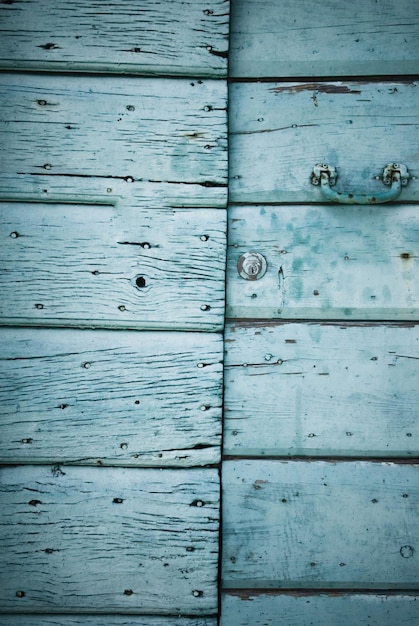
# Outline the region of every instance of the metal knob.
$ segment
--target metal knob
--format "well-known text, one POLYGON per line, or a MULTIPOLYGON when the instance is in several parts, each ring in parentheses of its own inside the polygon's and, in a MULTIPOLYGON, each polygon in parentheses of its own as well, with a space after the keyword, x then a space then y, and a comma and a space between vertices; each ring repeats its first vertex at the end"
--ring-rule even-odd
POLYGON ((267 263, 264 256, 256 252, 247 252, 239 257, 237 266, 239 275, 246 280, 257 280, 261 278, 265 275, 267 268, 267 263))

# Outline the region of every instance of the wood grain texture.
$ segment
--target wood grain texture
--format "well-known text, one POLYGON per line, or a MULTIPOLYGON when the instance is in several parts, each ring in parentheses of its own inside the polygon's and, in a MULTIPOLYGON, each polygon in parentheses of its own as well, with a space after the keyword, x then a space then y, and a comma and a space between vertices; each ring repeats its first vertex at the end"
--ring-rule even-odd
POLYGON ((346 626, 393 626, 397 624, 405 626, 416 626, 419 618, 419 603, 415 595, 340 594, 300 595, 253 594, 246 592, 237 592, 237 594, 224 594, 222 601, 222 611, 221 626, 291 626, 335 626, 340 623, 346 626))
MULTIPOLYGON (((30 615, 30 626, 217 626, 217 617, 163 617, 143 616, 139 615, 133 616, 122 616, 99 615, 95 616, 81 615, 30 615)), ((10 614, 0 617, 0 622, 1 626, 28 626, 28 615, 14 615, 10 614)))
POLYGON ((410 0, 399 0, 396 4, 390 0, 355 0, 350 3, 341 3, 331 0, 320 6, 312 0, 303 0, 297 3, 292 0, 277 2, 270 0, 232 0, 231 29, 230 75, 236 77, 263 77, 383 75, 417 73, 419 57, 417 42, 419 35, 419 8, 417 3, 410 0))
POLYGON ((37 200, 113 204, 122 202, 127 206, 154 208, 164 206, 225 206, 227 194, 226 100, 227 92, 225 81, 160 79, 104 76, 61 76, 4 73, 1 78, 2 105, 0 131, 1 152, 0 199, 16 198, 37 200))
POLYGON ((419 433, 417 423, 417 409, 418 401, 417 380, 419 352, 419 326, 366 325, 271 323, 228 324, 226 329, 224 453, 228 455, 258 456, 263 455, 376 456, 403 457, 415 455, 419 450, 419 433))
POLYGON ((411 589, 417 589, 419 581, 416 554, 419 540, 418 517, 418 465, 366 462, 248 461, 225 461, 223 467, 223 588, 278 588, 411 589))
POLYGON ((302 205, 232 207, 229 213, 229 234, 227 298, 227 318, 250 318, 404 320, 417 319, 419 298, 417 272, 419 237, 419 218, 416 206, 399 204, 376 207, 327 205, 318 206, 302 205), (268 269, 260 280, 245 280, 238 274, 237 265, 239 257, 247 251, 257 251, 266 257, 268 269))
POLYGON ((0 323, 27 325, 96 326, 123 328, 214 330, 223 328, 226 223, 226 212, 215 209, 131 209, 108 206, 92 206, 25 203, 0 203, 1 264, 4 270, 0 278, 2 298, 0 306, 0 323))
POLYGON ((315 163, 328 163, 338 169, 338 179, 334 189, 345 192, 377 194, 388 189, 376 176, 382 176, 385 165, 394 162, 402 162, 416 179, 411 179, 402 192, 401 201, 419 200, 419 173, 416 148, 419 138, 418 87, 415 81, 352 82, 348 81, 312 81, 302 83, 237 83, 230 86, 230 201, 247 203, 284 202, 323 202, 319 188, 312 185, 310 179, 315 163))
POLYGON ((56 463, 140 466, 186 466, 218 463, 220 456, 222 396, 222 369, 223 345, 221 336, 208 333, 82 331, 65 329, 0 329, 0 422, 2 433, 0 445, 0 463, 56 463))
POLYGON ((70 71, 176 75, 225 76, 227 72, 228 33, 229 27, 229 2, 225 0, 196 0, 186 1, 174 0, 164 3, 153 0, 142 0, 141 4, 133 0, 122 0, 106 4, 93 0, 69 2, 58 0, 52 4, 47 0, 28 0, 23 3, 11 1, 3 2, 0 6, 0 68, 14 70, 29 69, 55 71, 70 71))
POLYGON ((153 469, 87 468, 14 467, 1 469, 1 501, 2 523, 1 552, 1 606, 4 612, 80 612, 209 615, 217 612, 217 571, 218 549, 219 483, 217 471, 213 469, 168 471, 153 469))

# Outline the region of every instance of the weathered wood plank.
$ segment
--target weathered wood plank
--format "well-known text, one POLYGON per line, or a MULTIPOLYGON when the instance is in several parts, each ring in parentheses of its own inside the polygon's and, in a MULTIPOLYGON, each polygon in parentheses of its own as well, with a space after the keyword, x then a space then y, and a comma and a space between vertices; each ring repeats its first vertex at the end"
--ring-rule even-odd
POLYGON ((360 325, 253 322, 226 326, 224 452, 228 455, 258 456, 263 455, 375 456, 404 457, 417 454, 419 450, 419 433, 417 421, 418 392, 417 385, 419 350, 419 326, 360 325))
POLYGON ((154 469, 83 468, 79 467, 14 467, 1 469, 1 578, 0 605, 5 612, 82 612, 207 615, 217 612, 217 574, 219 506, 219 481, 217 471, 212 469, 167 471, 154 469))
POLYGON ((0 444, 0 463, 68 463, 135 466, 187 466, 217 463, 220 456, 222 398, 222 369, 223 347, 221 336, 208 333, 82 331, 63 329, 0 329, 0 425, 2 432, 0 444))
POLYGON ((311 0, 283 0, 276 2, 269 0, 231 0, 232 12, 231 47, 229 69, 230 75, 236 77, 268 77, 382 75, 417 73, 419 61, 417 41, 419 37, 419 5, 411 0, 398 0, 397 4, 389 0, 355 0, 351 3, 327 2, 320 6, 311 0))
POLYGON ((419 487, 418 476, 419 466, 389 463, 301 461, 249 461, 225 461, 223 467, 223 584, 225 588, 285 588, 418 589, 419 575, 416 560, 419 539, 418 516, 419 487))
POLYGON ((341 622, 346 626, 393 626, 397 624, 405 626, 416 626, 419 619, 419 603, 415 595, 340 594, 303 595, 271 594, 256 594, 238 591, 236 595, 225 593, 222 600, 222 609, 221 626, 267 626, 335 626, 341 622))
POLYGON ((338 179, 333 189, 346 192, 376 194, 389 189, 375 178, 382 175, 384 167, 389 163, 398 162, 405 164, 415 180, 411 179, 402 192, 401 201, 419 200, 419 175, 416 149, 419 138, 418 88, 416 81, 372 82, 311 81, 303 83, 233 83, 230 88, 230 143, 231 155, 230 201, 235 202, 324 202, 319 189, 311 184, 311 174, 315 163, 328 163, 338 168, 338 179))
POLYGON ((226 223, 225 211, 214 209, 157 209, 153 210, 104 206, 59 205, 40 203, 0 203, 1 266, 4 270, 0 278, 1 301, 0 314, 2 324, 63 325, 166 329, 221 329, 223 325, 226 223))
POLYGON ((153 0, 122 0, 105 5, 94 0, 72 2, 57 0, 52 4, 47 0, 27 0, 23 2, 7 1, 0 4, 0 68, 5 69, 27 69, 57 71, 70 71, 176 75, 225 76, 227 71, 227 60, 229 17, 229 2, 225 0, 196 0, 186 1, 174 0, 164 3, 153 0))
POLYGON ((229 235, 227 299, 227 316, 234 318, 358 319, 401 320, 417 319, 419 299, 417 273, 419 234, 419 216, 415 205, 380 205, 380 207, 325 205, 319 206, 275 206, 232 207, 229 213, 229 235), (237 265, 240 255, 255 250, 266 257, 268 268, 266 274, 258 280, 246 280, 239 275, 237 265))
POLYGON ((0 132, 1 151, 0 199, 18 198, 53 201, 117 203, 123 200, 125 205, 153 207, 160 206, 225 206, 227 193, 226 103, 227 91, 225 82, 213 80, 188 80, 116 77, 30 75, 17 73, 1 75, 2 106, 0 132))
MULTIPOLYGON (((159 616, 110 616, 101 614, 100 617, 96 616, 82 615, 75 616, 67 615, 31 615, 30 620, 30 626, 97 626, 100 622, 100 626, 217 626, 217 619, 214 617, 203 617, 191 618, 159 616)), ((28 615, 19 615, 9 614, 4 616, 0 616, 0 625, 5 626, 28 626, 28 615)))

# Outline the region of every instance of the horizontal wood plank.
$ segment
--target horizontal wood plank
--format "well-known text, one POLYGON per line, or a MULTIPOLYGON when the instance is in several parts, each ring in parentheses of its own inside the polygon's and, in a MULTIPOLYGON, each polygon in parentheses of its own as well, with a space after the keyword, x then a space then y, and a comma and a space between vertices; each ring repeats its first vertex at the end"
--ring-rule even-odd
POLYGON ((378 194, 388 189, 376 176, 382 176, 385 165, 395 162, 406 165, 412 177, 402 191, 401 201, 419 200, 419 174, 416 147, 419 139, 418 84, 414 81, 353 82, 349 81, 311 81, 301 83, 237 83, 230 86, 230 201, 246 203, 285 202, 324 202, 319 188, 311 184, 311 174, 316 163, 327 163, 337 168, 338 176, 334 189, 348 193, 378 194))
POLYGON ((214 209, 123 209, 118 206, 90 206, 35 203, 6 203, 0 203, 1 266, 5 269, 0 278, 1 301, 0 308, 0 324, 82 326, 98 326, 124 328, 214 330, 223 328, 226 221, 225 211, 214 209))
POLYGON ((419 57, 417 42, 419 35, 419 8, 417 3, 410 0, 399 0, 396 4, 390 0, 355 0, 350 3, 329 2, 320 6, 311 0, 273 2, 269 0, 232 0, 231 31, 231 46, 229 70, 232 77, 263 77, 383 75, 417 73, 419 57))
POLYGON ((23 613, 38 612, 80 612, 209 615, 217 612, 217 575, 219 507, 219 481, 217 471, 212 469, 177 470, 59 467, 13 467, 1 469, 1 578, 0 605, 3 611, 23 613))
POLYGON ((223 468, 223 583, 225 589, 271 588, 417 589, 419 584, 419 574, 415 557, 419 543, 418 515, 419 511, 418 465, 367 462, 277 461, 246 460, 242 461, 224 461, 223 468))
MULTIPOLYGON (((217 617, 186 617, 178 616, 174 617, 146 616, 137 615, 133 616, 124 615, 124 616, 99 615, 95 616, 83 615, 31 615, 31 619, 30 626, 217 626, 217 617)), ((14 615, 10 613, 7 615, 0 616, 0 622, 1 626, 28 626, 28 615, 14 615)))
POLYGON ((227 90, 225 82, 212 80, 169 79, 98 76, 60 76, 4 73, 0 79, 0 88, 3 95, 0 130, 1 154, 0 199, 18 198, 39 201, 60 201, 90 203, 122 203, 128 206, 144 206, 150 209, 162 206, 225 206, 227 194, 226 98, 227 90))
MULTIPOLYGON (((123 615, 100 615, 94 616, 90 615, 31 615, 31 626, 217 626, 217 617, 184 617, 177 615, 174 617, 161 616, 123 615)), ((28 626, 28 615, 14 615, 10 613, 7 615, 0 616, 0 622, 1 626, 28 626)))
POLYGON ((120 0, 107 5, 91 0, 70 3, 65 0, 57 0, 52 4, 47 0, 27 0, 23 3, 3 2, 0 6, 0 68, 16 70, 27 69, 57 71, 70 71, 176 75, 225 76, 227 71, 228 32, 229 26, 229 2, 225 0, 193 0, 186 2, 179 0, 164 3, 153 0, 142 0, 141 4, 133 0, 120 0))
POLYGON ((314 206, 302 205, 232 207, 229 213, 229 236, 227 298, 227 316, 233 318, 260 318, 400 320, 418 319, 419 301, 417 266, 419 255, 419 216, 416 206, 400 204, 376 207, 327 205, 314 206), (246 280, 239 275, 237 266, 240 256, 249 251, 256 251, 267 259, 267 273, 258 280, 246 280))
POLYGON ((346 626, 394 626, 398 624, 405 626, 416 626, 419 619, 419 603, 416 595, 339 594, 337 593, 316 595, 256 594, 247 591, 234 594, 225 593, 222 600, 222 609, 221 626, 279 626, 285 624, 289 626, 335 626, 341 622, 346 626))
POLYGON ((357 325, 301 323, 244 322, 228 324, 226 330, 224 454, 237 456, 290 455, 407 457, 417 454, 419 449, 417 373, 419 354, 419 326, 408 324, 404 326, 386 325, 357 325))
POLYGON ((218 463, 220 456, 222 395, 222 369, 223 347, 221 336, 209 333, 80 331, 65 329, 0 329, 0 422, 1 428, 0 463, 56 463, 140 466, 186 466, 218 463))

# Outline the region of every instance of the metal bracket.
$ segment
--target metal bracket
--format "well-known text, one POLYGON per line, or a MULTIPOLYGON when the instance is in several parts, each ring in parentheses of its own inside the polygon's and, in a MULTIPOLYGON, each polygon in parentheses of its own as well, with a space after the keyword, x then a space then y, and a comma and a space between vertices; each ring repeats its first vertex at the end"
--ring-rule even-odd
POLYGON ((330 186, 334 186, 336 182, 337 178, 337 172, 335 167, 327 164, 316 164, 313 169, 311 176, 311 183, 316 186, 320 185, 321 179, 322 174, 326 174, 328 177, 330 186))
POLYGON ((401 186, 407 186, 409 179, 409 173, 406 166, 403 164, 394 163, 390 163, 385 167, 383 172, 382 179, 383 183, 388 186, 392 184, 394 177, 394 173, 399 173, 401 180, 401 186))

